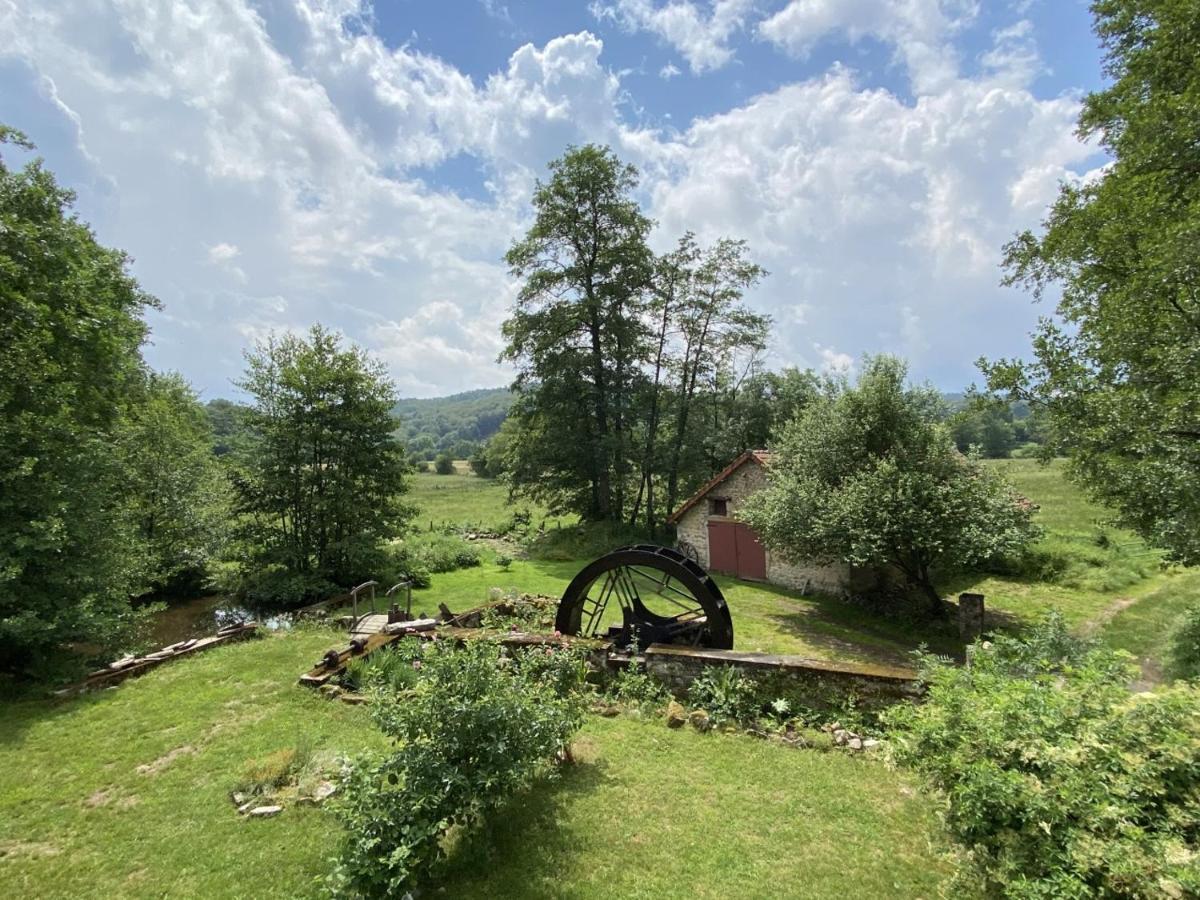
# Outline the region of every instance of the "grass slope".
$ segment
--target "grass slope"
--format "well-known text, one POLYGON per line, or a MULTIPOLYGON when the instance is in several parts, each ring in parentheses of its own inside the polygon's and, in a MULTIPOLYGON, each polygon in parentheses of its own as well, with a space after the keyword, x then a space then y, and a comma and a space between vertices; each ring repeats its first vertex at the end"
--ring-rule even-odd
MULTIPOLYGON (((227 795, 246 760, 292 746, 303 733, 321 749, 353 752, 385 745, 363 709, 328 701, 295 684, 296 677, 335 637, 329 632, 301 632, 228 647, 174 663, 116 689, 64 702, 20 702, 0 707, 0 882, 19 895, 42 897, 316 897, 340 827, 327 810, 293 806, 271 820, 238 818, 227 795)), ((743 897, 932 896, 940 870, 931 842, 938 840, 933 816, 908 779, 872 760, 782 748, 743 737, 669 731, 659 721, 590 720, 581 738, 579 764, 520 798, 487 832, 467 839, 452 859, 445 897, 743 897)))

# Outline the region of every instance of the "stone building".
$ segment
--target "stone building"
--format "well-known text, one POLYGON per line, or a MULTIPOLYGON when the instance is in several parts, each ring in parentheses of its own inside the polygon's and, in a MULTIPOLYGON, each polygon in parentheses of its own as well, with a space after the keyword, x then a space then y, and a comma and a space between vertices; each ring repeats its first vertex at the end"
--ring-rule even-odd
POLYGON ((769 476, 770 453, 760 450, 744 452, 687 500, 666 520, 676 526, 680 547, 692 546, 700 563, 709 570, 732 575, 744 579, 762 581, 802 591, 843 594, 860 589, 870 577, 867 573, 843 563, 824 563, 813 561, 793 561, 767 549, 749 526, 737 519, 737 511, 750 495, 764 486, 769 476))

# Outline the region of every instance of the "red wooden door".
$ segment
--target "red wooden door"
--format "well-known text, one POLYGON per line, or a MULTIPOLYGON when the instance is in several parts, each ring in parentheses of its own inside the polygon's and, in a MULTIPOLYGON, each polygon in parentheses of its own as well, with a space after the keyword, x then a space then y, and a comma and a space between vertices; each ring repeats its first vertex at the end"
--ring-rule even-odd
POLYGON ((765 550, 757 536, 748 526, 735 521, 710 519, 707 524, 709 548, 709 566, 711 570, 751 580, 766 580, 766 559, 765 550))
POLYGON ((743 524, 737 522, 735 528, 738 577, 753 580, 766 580, 766 559, 765 550, 755 531, 743 524))
POLYGON ((738 567, 737 562, 736 523, 726 520, 711 520, 707 522, 709 555, 708 567, 714 571, 736 575, 738 567))

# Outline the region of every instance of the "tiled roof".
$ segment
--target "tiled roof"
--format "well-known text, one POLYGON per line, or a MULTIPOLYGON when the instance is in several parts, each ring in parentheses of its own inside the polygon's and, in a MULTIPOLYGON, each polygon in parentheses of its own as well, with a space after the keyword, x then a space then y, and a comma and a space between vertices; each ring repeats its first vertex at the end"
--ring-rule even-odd
POLYGON ((692 507, 714 488, 724 481, 745 463, 752 461, 764 466, 769 466, 772 454, 765 450, 748 450, 740 455, 704 485, 667 518, 667 522, 672 524, 678 521, 681 516, 692 507))

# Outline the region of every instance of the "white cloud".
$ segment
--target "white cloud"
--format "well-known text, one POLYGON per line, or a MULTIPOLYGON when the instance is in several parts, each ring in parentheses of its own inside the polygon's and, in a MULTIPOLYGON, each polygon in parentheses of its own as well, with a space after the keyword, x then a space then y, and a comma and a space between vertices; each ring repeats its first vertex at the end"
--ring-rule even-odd
POLYGON ((660 6, 655 0, 617 0, 610 2, 594 1, 589 8, 597 19, 610 19, 629 31, 646 31, 654 34, 681 54, 695 75, 722 68, 733 59, 733 51, 729 46, 730 39, 743 28, 754 5, 753 0, 711 0, 707 14, 700 4, 691 0, 669 0, 660 6))
POLYGON ((680 69, 672 63, 668 63, 661 67, 659 74, 660 78, 667 80, 682 74, 680 69))
POLYGON ((922 93, 935 91, 947 84, 957 74, 957 54, 951 42, 953 34, 974 19, 978 11, 977 0, 790 0, 787 6, 758 24, 759 35, 794 56, 805 58, 819 41, 831 35, 842 35, 853 43, 870 36, 894 45, 898 59, 905 65, 915 89, 922 93))
POLYGON ((208 252, 209 260, 215 263, 222 263, 230 261, 240 255, 240 251, 237 246, 229 243, 222 242, 209 247, 208 252))
POLYGON ((855 368, 854 358, 846 353, 839 352, 830 347, 824 347, 817 343, 813 343, 813 348, 820 357, 820 371, 835 375, 847 375, 853 372, 855 368))
MULTIPOLYGON (((935 371, 966 372, 979 353, 1017 353, 1034 315, 1023 297, 997 288, 999 248, 1015 229, 1035 225, 1061 180, 1080 177, 1091 153, 1073 138, 1076 99, 1034 97, 1027 80, 1038 65, 1027 26, 999 29, 975 79, 958 74, 952 40, 971 4, 870 0, 793 2, 763 24, 763 35, 799 55, 824 34, 870 35, 891 41, 924 86, 913 101, 862 83, 844 66, 808 77, 667 133, 638 129, 627 122, 625 87, 605 64, 603 43, 587 30, 516 48, 493 75, 475 80, 438 57, 383 43, 357 0, 84 0, 69 5, 0 0, 0 65, 0 97, 27 96, 36 114, 25 131, 69 137, 41 147, 54 170, 78 173, 82 212, 105 242, 131 251, 137 276, 167 307, 153 318, 152 364, 181 370, 214 394, 227 393, 247 340, 324 321, 384 357, 404 393, 434 394, 504 383, 509 373, 496 363, 500 324, 515 293, 501 257, 529 221, 529 188, 567 143, 605 142, 643 169, 647 209, 661 224, 653 239, 664 248, 689 227, 704 237, 742 236, 772 274, 750 300, 775 317, 773 362, 836 368, 865 351, 903 351, 935 371), (468 198, 435 186, 436 167, 465 157, 480 166, 482 187, 468 198)), ((750 15, 750 3, 674 3, 604 4, 663 36, 697 72, 728 63, 729 39, 750 15), (703 28, 677 30, 655 15, 687 6, 703 28)))

